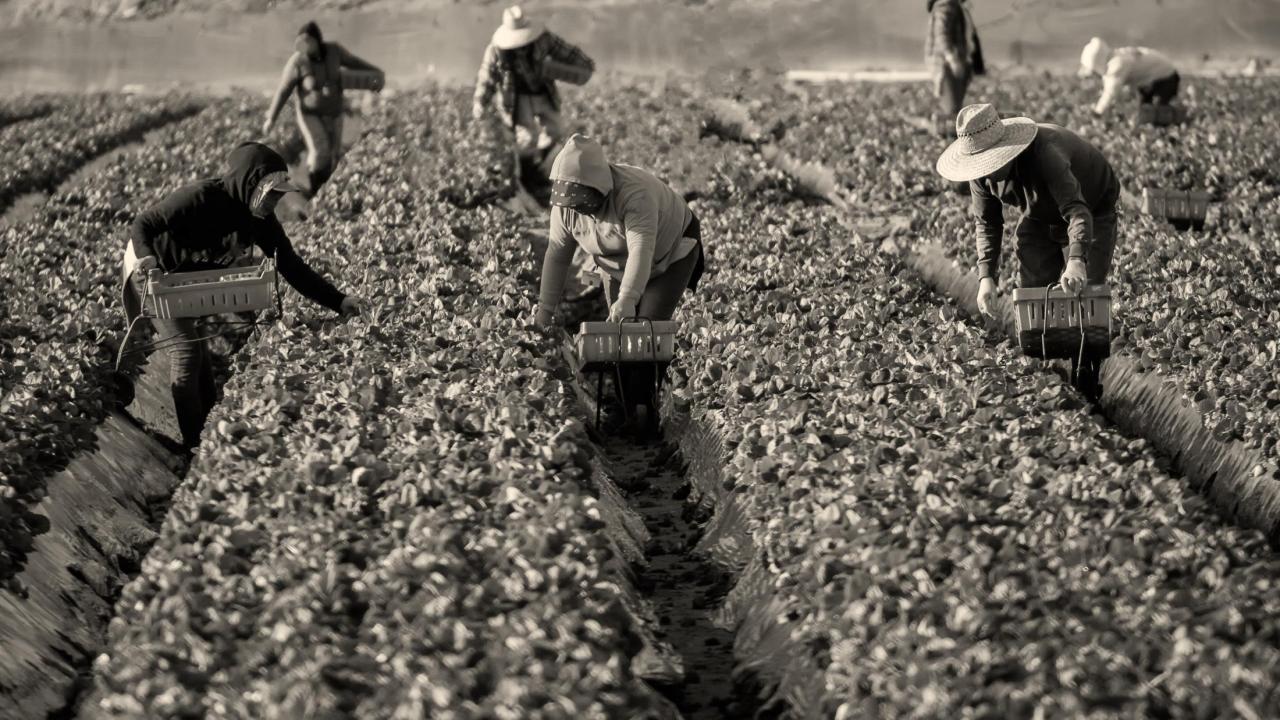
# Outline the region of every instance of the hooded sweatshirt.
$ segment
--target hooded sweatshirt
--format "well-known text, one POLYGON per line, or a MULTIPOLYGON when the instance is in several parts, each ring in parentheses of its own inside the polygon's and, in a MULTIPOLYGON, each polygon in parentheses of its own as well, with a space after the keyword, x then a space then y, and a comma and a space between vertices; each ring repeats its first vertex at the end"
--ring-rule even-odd
POLYGON ((1103 92, 1095 107, 1095 111, 1101 113, 1110 106, 1121 89, 1126 86, 1147 87, 1176 73, 1176 68, 1168 57, 1157 51, 1144 47, 1124 47, 1112 50, 1104 40, 1094 37, 1082 52, 1082 70, 1103 76, 1103 92))
POLYGON ((252 194, 260 181, 270 173, 287 170, 285 162, 274 150, 260 143, 243 143, 229 155, 229 169, 223 177, 199 180, 182 187, 136 217, 131 227, 131 240, 136 258, 155 256, 160 268, 167 272, 179 272, 230 266, 254 246, 275 260, 279 271, 287 282, 310 300, 336 311, 340 310, 344 295, 306 264, 297 254, 276 217, 258 218, 249 210, 252 194))
POLYGON ((576 133, 568 141, 553 163, 550 179, 575 182, 595 189, 605 194, 604 206, 592 216, 564 207, 552 207, 548 248, 543 267, 539 304, 543 310, 553 311, 557 308, 575 249, 579 246, 590 256, 599 273, 619 280, 618 302, 625 306, 637 305, 650 279, 660 275, 673 263, 685 257, 698 244, 695 239, 683 237, 693 216, 683 198, 650 172, 633 166, 609 163, 598 142, 576 133))

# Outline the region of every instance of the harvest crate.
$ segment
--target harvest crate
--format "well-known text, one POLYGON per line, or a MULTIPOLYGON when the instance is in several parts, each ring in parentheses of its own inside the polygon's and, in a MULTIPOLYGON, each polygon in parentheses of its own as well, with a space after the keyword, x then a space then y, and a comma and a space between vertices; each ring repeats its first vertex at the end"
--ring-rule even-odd
POLYGON ((583 85, 589 81, 593 74, 593 70, 587 66, 565 63, 549 58, 543 61, 543 74, 547 79, 561 81, 576 85, 583 85))
POLYGON ((582 322, 576 341, 580 367, 585 370, 600 369, 603 364, 633 362, 666 363, 674 358, 675 335, 680 323, 673 321, 634 320, 620 323, 602 322, 582 322))
POLYGON ((260 265, 181 273, 163 273, 155 269, 148 275, 142 313, 155 318, 175 318, 198 317, 228 313, 263 310, 271 307, 276 299, 277 273, 273 259, 267 258, 260 265))
POLYGON ((341 85, 345 89, 381 91, 385 83, 385 73, 379 70, 353 70, 343 68, 341 72, 341 85))
POLYGON ((1187 119, 1188 115, 1186 110, 1180 106, 1172 105, 1140 104, 1138 109, 1137 118, 1138 123, 1162 127, 1183 124, 1187 119))
POLYGON ((1203 229, 1211 194, 1204 191, 1177 191, 1152 188, 1144 188, 1142 198, 1142 211, 1146 214, 1166 219, 1181 228, 1192 227, 1198 230, 1203 229))
POLYGON ((1017 335, 1022 352, 1028 356, 1046 359, 1075 359, 1082 353, 1093 358, 1109 357, 1111 336, 1111 300, 1109 287, 1105 285, 1089 285, 1079 297, 1056 287, 1020 288, 1014 291, 1017 335))

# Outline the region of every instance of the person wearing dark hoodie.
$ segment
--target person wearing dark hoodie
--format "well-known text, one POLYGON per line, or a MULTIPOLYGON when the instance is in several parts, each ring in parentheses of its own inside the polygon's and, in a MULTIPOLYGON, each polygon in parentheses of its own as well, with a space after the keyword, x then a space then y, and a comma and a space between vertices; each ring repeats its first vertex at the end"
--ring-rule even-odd
MULTIPOLYGON (((608 318, 611 323, 637 317, 653 320, 671 319, 686 288, 694 291, 706 265, 699 221, 681 196, 656 176, 641 168, 609 162, 599 142, 575 133, 555 158, 550 175, 552 181, 551 212, 548 246, 543 262, 536 322, 543 326, 553 326, 575 250, 581 246, 600 277, 609 303, 608 318)), ((625 395, 650 408, 650 417, 656 401, 653 375, 644 369, 624 378, 625 395)))
POLYGON ((941 111, 949 122, 963 106, 965 96, 972 77, 985 74, 985 66, 975 24, 966 0, 926 0, 930 19, 925 51, 926 59, 933 71, 935 96, 941 100, 941 111))
POLYGON ((343 68, 381 73, 380 69, 346 50, 343 46, 335 42, 325 42, 317 24, 312 21, 301 27, 295 39, 295 52, 286 63, 280 83, 269 108, 262 130, 264 137, 268 135, 279 113, 290 96, 297 92, 296 109, 298 125, 307 150, 306 162, 309 175, 308 192, 314 194, 335 169, 340 158, 343 121, 343 90, 341 72, 343 68))
MULTIPOLYGON (((275 260, 280 275, 309 300, 339 313, 352 314, 359 312, 359 299, 342 293, 299 257, 273 210, 285 192, 293 191, 284 160, 272 149, 260 143, 242 143, 231 152, 225 176, 198 180, 177 189, 133 219, 122 268, 122 297, 126 316, 131 323, 142 311, 142 292, 149 271, 157 268, 166 272, 185 272, 230 267, 257 248, 275 260)), ((156 332, 167 345, 171 363, 171 388, 185 448, 195 447, 207 415, 215 398, 212 366, 195 318, 152 319, 156 332)))

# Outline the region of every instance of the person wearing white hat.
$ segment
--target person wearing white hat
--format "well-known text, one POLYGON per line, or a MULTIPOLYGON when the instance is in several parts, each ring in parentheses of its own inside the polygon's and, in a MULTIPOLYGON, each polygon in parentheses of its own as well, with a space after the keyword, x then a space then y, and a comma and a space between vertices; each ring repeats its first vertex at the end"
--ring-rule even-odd
POLYGON ((976 222, 977 270, 980 280, 977 302, 982 313, 991 315, 1004 228, 1003 206, 1012 205, 1023 212, 1015 232, 1020 287, 1042 287, 1057 283, 1070 292, 1079 292, 1086 284, 1104 283, 1109 272, 1116 236, 1116 211, 1121 185, 1111 165, 1097 148, 1066 128, 1025 118, 1001 119, 992 104, 974 104, 961 109, 956 118, 957 139, 937 158, 936 171, 951 182, 970 182, 971 213, 976 222))
POLYGON ((1122 88, 1127 86, 1135 88, 1142 104, 1169 105, 1178 94, 1180 83, 1180 76, 1171 60, 1161 52, 1145 47, 1125 47, 1113 49, 1101 38, 1093 37, 1082 51, 1079 75, 1084 78, 1097 74, 1103 77, 1103 91, 1093 110, 1095 114, 1103 114, 1114 101, 1122 88))
POLYGON ((594 61, 580 49, 526 16, 518 4, 504 11, 501 25, 495 31, 484 53, 477 80, 472 111, 475 120, 481 120, 491 108, 494 96, 498 94, 502 121, 515 130, 517 150, 523 158, 540 156, 544 159, 553 157, 563 137, 562 106, 555 79, 548 73, 548 65, 556 63, 575 69, 584 81, 595 69, 594 61))
MULTIPOLYGON (((300 258, 273 211, 283 194, 301 190, 290 181, 285 162, 277 152, 262 143, 245 142, 233 150, 228 159, 228 169, 222 177, 201 179, 180 187, 134 218, 122 262, 122 302, 126 318, 132 323, 141 314, 146 277, 149 271, 182 272, 228 267, 256 248, 275 259, 279 274, 302 295, 317 304, 343 314, 359 313, 359 299, 341 292, 300 258)), ((196 446, 207 414, 214 401, 213 376, 209 356, 195 318, 151 319, 167 348, 171 363, 171 390, 185 449, 196 446)))
POLYGON ((969 84, 974 76, 986 74, 975 22, 966 0, 926 0, 930 19, 925 50, 926 61, 932 68, 934 79, 934 94, 942 101, 942 111, 949 120, 961 109, 969 84))

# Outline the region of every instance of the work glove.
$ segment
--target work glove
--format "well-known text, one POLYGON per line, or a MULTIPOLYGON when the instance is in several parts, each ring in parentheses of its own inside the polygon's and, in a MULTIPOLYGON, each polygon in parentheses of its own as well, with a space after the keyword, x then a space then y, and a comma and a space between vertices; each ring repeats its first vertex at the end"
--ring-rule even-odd
POLYGON ((340 313, 344 315, 360 315, 363 309, 363 302, 360 298, 349 295, 343 298, 340 308, 340 313))
POLYGON ((624 303, 620 300, 614 302, 610 307, 608 321, 612 323, 619 323, 636 316, 636 306, 632 303, 624 303))
POLYGON ((535 318, 535 325, 542 328, 552 328, 555 324, 555 317, 552 311, 541 308, 539 308, 536 313, 535 318))
POLYGON ((1082 292, 1087 282, 1087 266, 1085 260, 1078 258, 1072 258, 1068 262, 1059 282, 1062 288, 1069 293, 1078 294, 1082 292))

